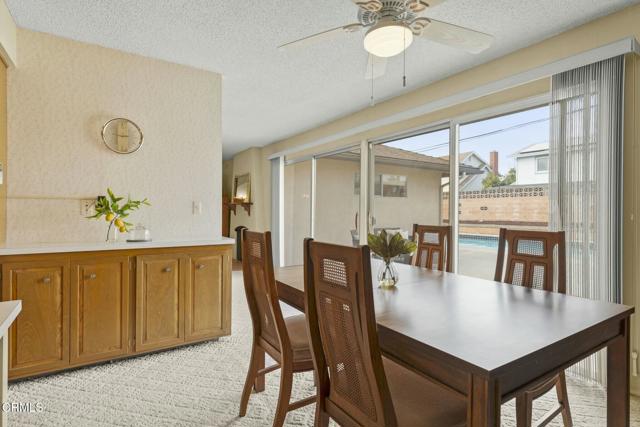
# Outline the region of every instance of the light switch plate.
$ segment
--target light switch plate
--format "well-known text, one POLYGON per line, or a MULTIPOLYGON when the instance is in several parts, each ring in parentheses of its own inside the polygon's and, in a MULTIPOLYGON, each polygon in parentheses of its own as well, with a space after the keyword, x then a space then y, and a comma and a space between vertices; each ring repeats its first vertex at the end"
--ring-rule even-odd
POLYGON ((193 215, 200 215, 202 212, 202 202, 198 201, 193 201, 192 205, 192 209, 193 215))

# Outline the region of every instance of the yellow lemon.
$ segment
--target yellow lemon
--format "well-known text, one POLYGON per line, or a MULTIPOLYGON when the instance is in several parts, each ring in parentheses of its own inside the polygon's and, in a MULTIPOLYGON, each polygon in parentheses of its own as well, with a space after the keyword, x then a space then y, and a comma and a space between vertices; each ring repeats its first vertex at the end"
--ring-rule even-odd
POLYGON ((119 226, 119 231, 122 233, 126 232, 127 230, 125 226, 121 226, 120 228, 119 226))
POLYGON ((112 213, 110 213, 106 215, 106 218, 105 218, 107 222, 111 222, 113 220, 115 215, 112 213))
POLYGON ((124 223, 121 219, 117 219, 115 222, 116 226, 120 228, 123 228, 124 227, 124 223))

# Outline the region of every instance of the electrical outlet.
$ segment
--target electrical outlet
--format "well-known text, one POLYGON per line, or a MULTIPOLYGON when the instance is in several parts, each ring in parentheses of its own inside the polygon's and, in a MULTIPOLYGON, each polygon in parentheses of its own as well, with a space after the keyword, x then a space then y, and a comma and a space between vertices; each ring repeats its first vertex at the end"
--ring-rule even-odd
POLYGON ((95 215, 96 211, 95 210, 95 206, 96 200, 94 199, 84 199, 82 200, 81 201, 81 212, 80 212, 82 216, 87 217, 94 215, 95 215))

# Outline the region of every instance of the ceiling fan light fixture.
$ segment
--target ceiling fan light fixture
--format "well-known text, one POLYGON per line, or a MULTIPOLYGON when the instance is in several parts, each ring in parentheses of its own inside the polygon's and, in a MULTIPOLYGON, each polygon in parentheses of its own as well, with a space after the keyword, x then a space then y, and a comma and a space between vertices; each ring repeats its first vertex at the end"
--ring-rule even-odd
POLYGON ((413 33, 409 27, 401 23, 393 21, 391 22, 381 22, 370 29, 367 33, 364 39, 364 48, 370 53, 378 57, 392 57, 402 52, 411 45, 413 38, 413 33))

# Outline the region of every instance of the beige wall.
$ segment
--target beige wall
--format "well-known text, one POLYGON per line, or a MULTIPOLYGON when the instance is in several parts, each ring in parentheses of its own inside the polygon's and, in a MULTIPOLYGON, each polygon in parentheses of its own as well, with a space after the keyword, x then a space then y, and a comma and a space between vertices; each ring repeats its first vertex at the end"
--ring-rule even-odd
POLYGON ((6 171, 7 141, 7 70, 4 63, 0 59, 0 243, 4 243, 6 239, 6 206, 7 186, 5 178, 6 171))
POLYGON ((81 215, 79 198, 96 198, 109 186, 117 193, 139 198, 148 197, 152 204, 131 216, 131 222, 141 222, 150 228, 154 239, 185 237, 212 238, 220 236, 221 176, 221 76, 217 74, 21 29, 18 34, 19 67, 9 69, 8 82, 9 138, 8 161, 11 168, 8 183, 8 243, 90 241, 102 240, 107 223, 88 220, 81 215), (120 156, 108 150, 100 139, 101 126, 113 117, 128 117, 141 126, 146 142, 137 153, 120 156), (192 201, 202 201, 202 215, 192 215, 192 201))
POLYGON ((224 161, 223 160, 222 169, 222 193, 223 197, 227 197, 230 201, 233 189, 233 159, 229 159, 224 161))
POLYGON ((4 0, 0 0, 0 59, 4 61, 8 65, 17 65, 17 60, 16 31, 16 26, 4 0))
MULTIPOLYGON (((235 237, 234 228, 241 225, 253 230, 263 230, 264 228, 261 222, 265 217, 256 208, 259 206, 264 206, 265 193, 261 191, 262 186, 261 181, 265 176, 263 173, 262 152, 261 148, 251 148, 240 153, 233 158, 232 187, 234 178, 246 174, 250 174, 251 180, 251 201, 253 204, 250 214, 240 207, 236 208, 236 214, 231 213, 231 237, 235 237)), ((270 169, 268 169, 266 174, 266 179, 270 179, 270 169)), ((268 198, 271 193, 267 193, 268 198)))

